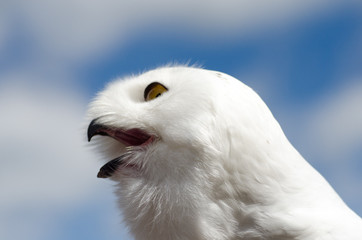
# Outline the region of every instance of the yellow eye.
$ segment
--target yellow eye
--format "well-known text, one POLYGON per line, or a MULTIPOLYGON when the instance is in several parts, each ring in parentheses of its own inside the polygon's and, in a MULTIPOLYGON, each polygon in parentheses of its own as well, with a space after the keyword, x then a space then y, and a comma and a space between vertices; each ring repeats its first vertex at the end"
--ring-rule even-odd
POLYGON ((152 82, 154 83, 149 84, 146 88, 144 92, 144 97, 145 101, 149 101, 154 99, 160 96, 165 92, 169 90, 168 89, 160 83, 156 82, 152 82))

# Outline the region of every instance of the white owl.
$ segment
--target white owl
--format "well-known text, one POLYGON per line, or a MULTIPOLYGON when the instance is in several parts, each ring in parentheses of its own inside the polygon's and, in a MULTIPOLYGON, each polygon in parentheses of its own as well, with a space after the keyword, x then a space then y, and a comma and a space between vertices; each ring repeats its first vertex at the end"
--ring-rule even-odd
POLYGON ((88 130, 89 141, 94 135, 106 135, 93 138, 107 159, 112 159, 101 168, 98 177, 108 177, 117 182, 117 193, 126 224, 136 239, 176 239, 208 240, 213 239, 274 240, 305 239, 332 240, 362 240, 362 220, 352 211, 345 204, 321 175, 309 165, 289 142, 268 108, 256 93, 237 79, 223 73, 185 66, 173 66, 155 69, 140 75, 117 80, 109 84, 92 102, 89 109, 90 124, 88 130))

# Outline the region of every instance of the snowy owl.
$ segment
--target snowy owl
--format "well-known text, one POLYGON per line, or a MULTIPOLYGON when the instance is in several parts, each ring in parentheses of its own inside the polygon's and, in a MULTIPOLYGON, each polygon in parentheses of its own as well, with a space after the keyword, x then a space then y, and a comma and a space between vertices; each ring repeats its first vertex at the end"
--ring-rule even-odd
POLYGON ((296 240, 316 239, 321 240, 362 240, 362 219, 350 210, 321 175, 309 165, 287 139, 280 126, 259 96, 250 88, 238 80, 224 73, 185 66, 167 66, 112 82, 94 99, 89 108, 88 140, 93 139, 108 162, 99 170, 98 177, 111 179, 117 183, 116 188, 119 205, 123 212, 124 219, 135 239, 178 239, 207 240, 211 239, 296 240))

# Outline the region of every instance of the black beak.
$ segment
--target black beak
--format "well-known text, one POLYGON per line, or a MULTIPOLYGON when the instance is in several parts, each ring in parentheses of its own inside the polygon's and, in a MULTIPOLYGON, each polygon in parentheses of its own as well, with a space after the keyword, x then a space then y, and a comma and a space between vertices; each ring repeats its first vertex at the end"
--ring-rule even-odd
POLYGON ((108 135, 105 131, 107 128, 104 126, 100 124, 99 124, 95 122, 99 119, 93 119, 89 125, 88 127, 87 134, 88 138, 88 142, 90 141, 93 136, 98 135, 104 135, 102 136, 108 135))
POLYGON ((102 166, 97 175, 98 178, 107 178, 112 176, 113 174, 117 169, 123 162, 122 161, 123 156, 120 156, 110 161, 103 166, 102 166))

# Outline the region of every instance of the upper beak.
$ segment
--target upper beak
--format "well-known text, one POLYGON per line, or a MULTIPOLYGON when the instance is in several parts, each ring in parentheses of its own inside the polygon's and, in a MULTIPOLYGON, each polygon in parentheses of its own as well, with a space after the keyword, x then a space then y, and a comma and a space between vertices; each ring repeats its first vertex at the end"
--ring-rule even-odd
POLYGON ((97 119, 93 119, 89 125, 88 127, 87 134, 88 138, 88 142, 90 141, 93 136, 98 135, 102 135, 104 136, 108 134, 104 131, 104 130, 108 129, 103 125, 96 123, 97 119))

